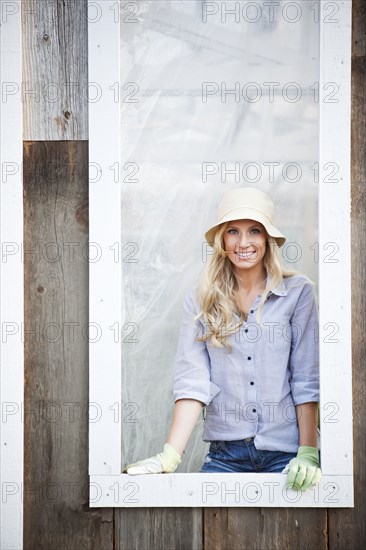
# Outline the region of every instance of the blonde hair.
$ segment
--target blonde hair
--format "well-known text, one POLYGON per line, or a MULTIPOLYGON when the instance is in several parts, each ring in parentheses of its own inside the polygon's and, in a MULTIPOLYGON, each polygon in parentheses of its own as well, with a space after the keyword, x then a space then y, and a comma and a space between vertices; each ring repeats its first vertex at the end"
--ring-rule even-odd
MULTIPOLYGON (((226 347, 231 351, 232 346, 226 341, 227 335, 237 333, 245 319, 241 310, 239 323, 236 322, 233 316, 233 311, 239 311, 234 299, 234 291, 238 290, 238 282, 230 260, 225 250, 224 239, 224 234, 229 222, 225 222, 218 227, 214 240, 213 253, 201 273, 196 292, 202 310, 194 317, 195 321, 202 317, 201 321, 207 329, 205 334, 197 339, 197 341, 204 342, 211 338, 211 342, 214 347, 226 347)), ((277 287, 282 281, 284 277, 289 277, 300 273, 299 271, 286 269, 281 265, 279 248, 275 239, 267 234, 266 252, 263 259, 264 267, 271 280, 271 284, 265 290, 260 299, 256 316, 257 323, 261 326, 262 312, 265 300, 270 290, 277 287)))

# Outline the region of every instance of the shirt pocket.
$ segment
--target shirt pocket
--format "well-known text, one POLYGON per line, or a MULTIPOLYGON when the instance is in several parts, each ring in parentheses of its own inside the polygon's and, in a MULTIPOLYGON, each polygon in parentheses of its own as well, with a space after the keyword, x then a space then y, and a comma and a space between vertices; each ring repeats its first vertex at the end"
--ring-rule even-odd
POLYGON ((290 314, 282 314, 281 316, 274 319, 267 320, 263 320, 262 337, 264 346, 273 352, 285 352, 290 349, 291 341, 291 335, 290 314))

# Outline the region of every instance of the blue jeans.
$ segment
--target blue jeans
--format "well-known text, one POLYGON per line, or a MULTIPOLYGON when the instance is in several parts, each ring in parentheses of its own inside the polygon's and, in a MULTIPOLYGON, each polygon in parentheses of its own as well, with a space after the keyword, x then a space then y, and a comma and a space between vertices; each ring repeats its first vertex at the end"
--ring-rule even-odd
POLYGON ((254 444, 254 437, 231 441, 214 441, 210 442, 209 454, 206 455, 204 463, 199 473, 222 472, 233 472, 237 473, 250 472, 281 472, 292 458, 296 457, 297 453, 284 452, 282 451, 257 450, 254 444))

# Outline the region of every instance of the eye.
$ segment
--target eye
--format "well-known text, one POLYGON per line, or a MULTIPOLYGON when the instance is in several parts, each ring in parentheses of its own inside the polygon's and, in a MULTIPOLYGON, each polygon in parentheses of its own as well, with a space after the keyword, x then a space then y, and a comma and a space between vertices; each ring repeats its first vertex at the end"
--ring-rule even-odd
MULTIPOLYGON (((256 234, 261 233, 261 229, 259 228, 253 228, 249 231, 252 232, 256 232, 256 234)), ((227 231, 228 234, 232 234, 232 232, 237 233, 239 232, 236 229, 232 228, 227 231)))

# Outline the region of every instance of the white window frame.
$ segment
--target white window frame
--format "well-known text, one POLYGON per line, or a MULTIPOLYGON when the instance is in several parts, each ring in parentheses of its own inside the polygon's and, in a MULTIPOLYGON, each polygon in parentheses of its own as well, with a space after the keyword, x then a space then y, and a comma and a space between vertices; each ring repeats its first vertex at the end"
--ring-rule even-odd
POLYGON ((121 236, 121 183, 116 177, 116 168, 120 163, 120 103, 115 100, 115 89, 123 90, 120 80, 120 27, 115 0, 89 3, 89 145, 90 179, 89 183, 90 233, 90 321, 91 325, 89 350, 90 366, 89 469, 91 507, 239 507, 353 507, 352 373, 351 349, 350 145, 351 27, 352 1, 320 1, 320 63, 319 86, 320 95, 319 206, 319 309, 321 374, 320 379, 320 418, 322 478, 318 486, 303 492, 284 489, 286 475, 278 473, 207 474, 201 473, 181 473, 133 476, 121 473, 121 367, 121 344, 115 341, 115 331, 110 328, 117 325, 121 334, 121 292, 122 270, 121 261, 115 261, 114 250, 121 236), (327 99, 334 88, 327 83, 334 83, 338 88, 336 103, 329 103, 327 99), (330 163, 337 163, 339 171, 330 179, 330 163), (335 245, 337 249, 337 262, 328 261, 335 245))

